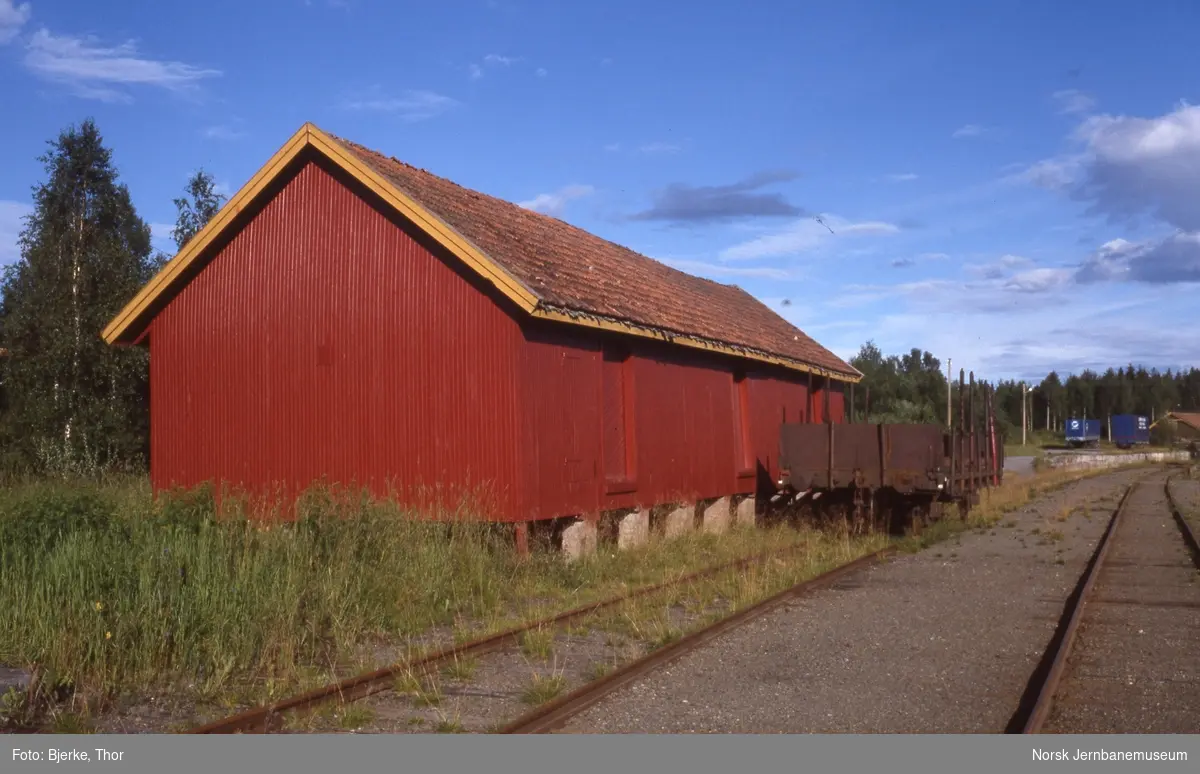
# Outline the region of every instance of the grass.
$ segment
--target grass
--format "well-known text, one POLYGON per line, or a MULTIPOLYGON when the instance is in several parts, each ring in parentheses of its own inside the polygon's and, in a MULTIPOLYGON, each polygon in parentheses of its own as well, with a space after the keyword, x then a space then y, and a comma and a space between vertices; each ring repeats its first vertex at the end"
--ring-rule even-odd
POLYGON ((371 723, 375 718, 375 714, 373 710, 361 704, 349 704, 344 706, 340 714, 339 719, 341 726, 347 730, 356 730, 371 723))
MULTIPOLYGON (((551 552, 536 551, 524 561, 515 556, 506 535, 463 516, 453 523, 420 522, 393 506, 310 497, 298 522, 253 522, 235 509, 218 519, 211 499, 201 492, 154 501, 142 480, 107 483, 32 483, 0 490, 0 663, 42 666, 46 686, 67 686, 86 698, 166 690, 230 707, 256 703, 356 671, 363 643, 401 641, 441 626, 463 640, 745 556, 790 546, 801 548, 787 556, 627 603, 595 621, 610 632, 627 634, 657 648, 684 634, 669 612, 687 600, 725 600, 725 615, 886 544, 887 538, 782 525, 709 536, 700 532, 626 552, 602 551, 584 561, 567 563, 551 552)), ((1049 487, 1109 471, 1053 471, 987 491, 965 525, 952 516, 899 543, 903 550, 919 550, 971 527, 988 526, 1049 487)), ((405 674, 396 686, 423 706, 438 706, 441 691, 405 674)), ((534 631, 521 644, 527 655, 545 661, 553 655, 553 631, 534 631)), ((448 679, 469 679, 476 666, 469 658, 447 668, 448 679)))
POLYGON ((527 656, 545 661, 553 655, 554 634, 552 630, 538 627, 523 633, 520 639, 521 649, 527 656))
POLYGON ((567 680, 562 674, 553 674, 546 676, 534 673, 529 684, 522 693, 522 701, 533 706, 538 706, 556 698, 567 688, 567 680))
POLYGON ((478 667, 478 659, 472 656, 466 655, 462 656, 455 656, 454 660, 444 668, 443 673, 448 679, 459 681, 466 681, 471 679, 478 667))
MULTIPOLYGON (((801 543, 813 557, 850 557, 876 545, 791 527, 733 531, 721 536, 697 534, 628 552, 602 552, 586 561, 568 563, 552 552, 537 551, 525 561, 514 556, 508 536, 463 514, 456 523, 422 523, 394 506, 310 497, 298 522, 252 521, 234 507, 218 518, 211 498, 201 492, 154 500, 143 480, 102 483, 28 483, 0 490, 0 664, 41 665, 47 680, 93 697, 170 690, 204 702, 251 703, 356 671, 364 644, 402 641, 439 627, 465 639, 755 553, 801 543)), ((529 653, 545 661, 553 652, 553 632, 535 632, 523 643, 529 653)), ((451 668, 463 676, 472 668, 464 662, 451 668)))

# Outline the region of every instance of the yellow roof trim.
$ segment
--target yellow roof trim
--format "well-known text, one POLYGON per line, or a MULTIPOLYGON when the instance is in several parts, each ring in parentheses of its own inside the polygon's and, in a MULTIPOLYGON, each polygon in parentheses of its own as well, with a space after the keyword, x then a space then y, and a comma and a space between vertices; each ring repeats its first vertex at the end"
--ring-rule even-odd
POLYGON ((661 340, 669 339, 671 343, 711 352, 717 352, 778 366, 803 373, 809 373, 834 380, 855 384, 862 380, 862 374, 852 375, 786 358, 770 355, 747 348, 743 349, 684 334, 661 333, 654 329, 620 321, 603 319, 587 313, 581 313, 577 316, 543 307, 539 307, 532 312, 532 317, 596 329, 661 340))
POLYGON ((532 312, 540 300, 537 296, 506 270, 493 261, 445 222, 417 203, 335 140, 313 126, 310 130, 310 143, 360 182, 386 201, 402 215, 436 240, 440 244, 498 288, 507 297, 527 312, 532 312))
POLYGON ((492 261, 444 222, 422 207, 312 124, 306 123, 218 212, 210 221, 106 326, 101 335, 109 345, 121 340, 152 304, 171 287, 181 274, 201 256, 205 250, 282 172, 305 148, 313 147, 360 183, 379 196, 404 217, 410 220, 480 275, 491 282, 507 297, 528 313, 534 309, 539 299, 513 276, 492 261))
POLYGON ((168 262, 108 324, 101 333, 103 339, 110 344, 116 342, 146 310, 231 222, 260 193, 276 178, 280 171, 297 156, 307 143, 308 129, 307 123, 244 185, 184 247, 175 257, 168 262))
POLYGON ((667 333, 621 321, 608 320, 582 311, 579 316, 545 308, 535 294, 441 219, 420 205, 334 139, 310 123, 306 123, 276 153, 160 271, 109 323, 101 333, 108 345, 122 340, 156 300, 170 289, 177 280, 231 224, 239 214, 252 204, 305 148, 314 148, 430 236, 533 317, 589 328, 617 332, 655 339, 668 339, 673 343, 702 350, 719 352, 850 383, 861 382, 862 375, 851 375, 790 359, 714 342, 694 336, 667 333))

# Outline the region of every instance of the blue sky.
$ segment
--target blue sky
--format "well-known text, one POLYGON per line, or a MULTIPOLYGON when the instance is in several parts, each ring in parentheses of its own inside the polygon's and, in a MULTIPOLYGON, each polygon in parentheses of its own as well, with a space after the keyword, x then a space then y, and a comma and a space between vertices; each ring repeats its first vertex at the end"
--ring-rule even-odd
POLYGON ((1200 112, 1193 35, 1200 8, 1145 5, 1026 3, 879 2, 726 4, 469 0, 417 4, 346 0, 79 3, 0 0, 0 85, 6 118, 0 129, 0 262, 10 263, 32 186, 44 177, 37 157, 61 128, 94 117, 143 218, 154 226, 159 248, 172 253, 173 202, 192 171, 203 166, 230 192, 238 189, 305 120, 476 189, 549 213, 687 271, 743 286, 840 355, 850 357, 869 338, 890 354, 920 347, 989 378, 1026 378, 1134 362, 1156 367, 1200 366, 1200 332, 1195 303, 1200 272, 1200 112))

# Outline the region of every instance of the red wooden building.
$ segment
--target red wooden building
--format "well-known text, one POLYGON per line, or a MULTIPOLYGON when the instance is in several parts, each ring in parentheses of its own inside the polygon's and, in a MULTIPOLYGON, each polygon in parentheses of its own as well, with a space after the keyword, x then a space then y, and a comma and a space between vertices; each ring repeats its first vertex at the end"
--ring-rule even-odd
POLYGON ((778 425, 788 419, 843 421, 843 387, 862 375, 739 288, 693 277, 552 218, 467 189, 305 124, 102 332, 109 344, 149 346, 151 365, 151 475, 156 489, 214 483, 254 492, 295 492, 323 478, 422 502, 432 493, 485 495, 492 519, 522 521, 749 493, 777 475, 778 425))

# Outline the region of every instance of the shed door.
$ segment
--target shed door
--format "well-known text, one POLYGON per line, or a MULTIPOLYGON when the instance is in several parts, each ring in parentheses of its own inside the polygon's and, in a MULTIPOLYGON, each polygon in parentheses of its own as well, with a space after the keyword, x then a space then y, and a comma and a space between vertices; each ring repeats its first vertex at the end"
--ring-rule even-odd
POLYGON ((598 437, 599 426, 598 385, 588 367, 588 362, 575 353, 563 353, 562 427, 563 437, 563 486, 568 496, 570 510, 585 512, 594 508, 599 474, 598 437))
POLYGON ((589 389, 581 359, 576 354, 566 353, 563 359, 562 382, 563 386, 562 401, 563 411, 562 424, 565 448, 564 471, 564 483, 573 500, 583 491, 595 472, 586 452, 586 442, 583 431, 585 426, 583 421, 587 406, 589 389))

